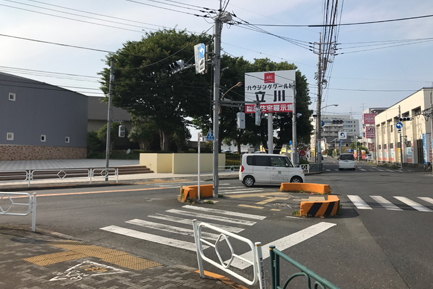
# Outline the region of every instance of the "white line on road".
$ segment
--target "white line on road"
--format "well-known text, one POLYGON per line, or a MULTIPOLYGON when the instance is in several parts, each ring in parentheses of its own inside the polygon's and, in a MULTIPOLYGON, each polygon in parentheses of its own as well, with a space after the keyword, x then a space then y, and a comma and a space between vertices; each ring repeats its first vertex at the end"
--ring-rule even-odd
POLYGON ((433 199, 428 197, 417 197, 420 199, 426 202, 433 204, 433 199))
POLYGON ((406 204, 419 211, 426 212, 431 212, 433 211, 424 206, 405 197, 394 196, 394 198, 395 198, 400 201, 406 204))
MULTIPOLYGON (((196 246, 194 242, 189 242, 178 240, 150 234, 121 227, 113 225, 105 227, 99 229, 122 235, 135 238, 152 242, 165 245, 171 246, 176 248, 188 250, 196 252, 196 246)), ((208 247, 209 246, 203 245, 203 249, 208 247)))
POLYGON ((235 191, 223 191, 220 193, 225 194, 236 194, 253 193, 261 193, 264 191, 262 190, 237 190, 235 191))
POLYGON ((358 209, 367 209, 371 210, 373 209, 358 196, 356 195, 349 195, 347 196, 358 209))
POLYGON ((267 217, 258 215, 250 214, 236 212, 221 210, 209 208, 200 207, 188 205, 184 205, 183 208, 201 211, 204 211, 212 213, 220 214, 246 218, 258 220, 263 220, 267 217))
POLYGON ((384 198, 380 196, 371 196, 371 198, 372 198, 381 205, 388 210, 402 211, 402 209, 401 209, 384 198))
MULTIPOLYGON (((126 223, 136 225, 143 227, 166 232, 183 235, 187 236, 194 237, 194 234, 193 229, 189 229, 167 225, 164 224, 151 222, 139 219, 135 219, 127 221, 126 222, 126 223)), ((202 232, 202 236, 207 239, 216 240, 219 236, 218 234, 214 234, 206 232, 202 232)))
MULTIPOLYGON (((332 223, 322 222, 306 228, 297 232, 274 241, 262 246, 263 259, 269 258, 270 254, 269 246, 274 245, 279 251, 283 251, 323 232, 336 225, 337 224, 332 223)), ((235 258, 231 265, 239 269, 244 269, 252 265, 239 259, 235 258)), ((246 253, 239 256, 241 257, 252 261, 252 257, 250 253, 246 253)))
MULTIPOLYGON (((180 219, 182 218, 166 215, 157 213, 154 215, 147 216, 153 218, 157 219, 162 220, 179 223, 183 224, 192 225, 192 219, 180 219)), ((241 228, 240 228, 210 223, 212 225, 233 233, 239 233, 243 231, 245 229, 241 228)))
POLYGON ((184 215, 191 217, 201 218, 214 220, 215 221, 219 221, 223 222, 232 223, 250 226, 252 226, 257 223, 256 222, 250 221, 231 218, 227 218, 225 217, 206 214, 197 213, 189 211, 183 211, 175 209, 170 209, 165 212, 170 213, 184 215))

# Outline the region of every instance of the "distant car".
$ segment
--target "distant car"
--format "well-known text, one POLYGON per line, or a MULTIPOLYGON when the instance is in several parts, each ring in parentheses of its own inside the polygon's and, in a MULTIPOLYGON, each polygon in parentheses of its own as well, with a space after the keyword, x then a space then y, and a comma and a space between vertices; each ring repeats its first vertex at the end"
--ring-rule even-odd
POLYGON ((224 150, 222 151, 220 152, 222 153, 234 153, 230 150, 224 150))
POLYGON ((366 154, 365 159, 366 160, 372 160, 372 155, 370 154, 366 154))
POLYGON ((340 155, 339 155, 338 159, 339 163, 339 170, 346 169, 356 170, 355 169, 355 159, 353 154, 351 153, 344 153, 340 155))

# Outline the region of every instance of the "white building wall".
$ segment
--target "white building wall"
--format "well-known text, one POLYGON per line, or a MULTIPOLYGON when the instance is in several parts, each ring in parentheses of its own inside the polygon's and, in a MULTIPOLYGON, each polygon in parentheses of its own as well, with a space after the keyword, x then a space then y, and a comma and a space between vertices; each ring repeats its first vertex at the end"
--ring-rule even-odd
POLYGON ((396 124, 399 120, 399 106, 402 117, 411 117, 411 121, 404 121, 401 133, 403 145, 402 154, 404 163, 417 164, 422 164, 431 160, 431 150, 432 146, 431 135, 432 130, 431 125, 431 117, 428 122, 423 115, 426 109, 430 109, 433 102, 432 96, 433 92, 433 88, 423 88, 415 93, 392 106, 375 117, 376 135, 376 148, 378 161, 383 162, 392 162, 396 163, 400 162, 400 153, 401 149, 400 140, 400 135, 397 130, 396 124))

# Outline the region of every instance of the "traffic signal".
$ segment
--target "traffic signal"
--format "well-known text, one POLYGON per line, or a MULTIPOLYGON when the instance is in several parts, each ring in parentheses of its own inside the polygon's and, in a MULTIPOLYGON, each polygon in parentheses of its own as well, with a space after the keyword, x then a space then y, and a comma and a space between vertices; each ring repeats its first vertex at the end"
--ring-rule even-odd
POLYGON ((332 120, 332 124, 342 124, 343 122, 343 120, 332 120))
POLYGON ((184 69, 185 65, 184 66, 184 62, 183 60, 179 60, 173 63, 169 64, 169 69, 173 74, 178 72, 184 69))
POLYGON ((245 113, 241 112, 238 112, 237 115, 237 128, 240 129, 245 129, 245 113))
POLYGON ((261 118, 261 112, 260 108, 256 106, 255 109, 255 124, 256 126, 260 126, 261 118))
POLYGON ((125 126, 123 125, 119 125, 119 127, 118 136, 122 138, 125 137, 125 126))
POLYGON ((401 117, 400 116, 399 121, 409 121, 413 119, 410 117, 401 117))

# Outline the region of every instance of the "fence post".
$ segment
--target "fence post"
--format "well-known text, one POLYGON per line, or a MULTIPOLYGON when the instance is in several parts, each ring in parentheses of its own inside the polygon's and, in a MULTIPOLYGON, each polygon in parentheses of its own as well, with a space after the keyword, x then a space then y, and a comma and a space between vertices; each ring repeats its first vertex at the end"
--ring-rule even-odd
POLYGON ((258 278, 259 286, 260 289, 265 289, 266 287, 266 285, 264 273, 264 268, 262 252, 261 242, 256 242, 255 245, 256 254, 257 273, 258 278))
POLYGON ((32 212, 32 231, 35 232, 36 220, 36 206, 37 202, 36 199, 36 193, 33 193, 31 200, 32 212))
POLYGON ((201 278, 204 278, 204 271, 202 258, 201 253, 201 247, 200 236, 197 221, 196 219, 193 219, 193 223, 194 235, 195 242, 197 253, 197 258, 198 266, 201 278))

